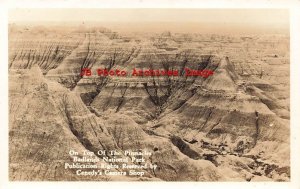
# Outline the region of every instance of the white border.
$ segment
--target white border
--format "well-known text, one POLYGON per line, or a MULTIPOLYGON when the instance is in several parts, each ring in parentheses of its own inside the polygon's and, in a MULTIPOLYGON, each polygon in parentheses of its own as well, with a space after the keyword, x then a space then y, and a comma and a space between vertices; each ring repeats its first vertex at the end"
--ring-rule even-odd
POLYGON ((0 97, 0 104, 1 108, 0 119, 1 120, 0 133, 0 189, 5 189, 18 188, 27 189, 42 188, 46 189, 51 188, 86 188, 90 189, 97 188, 125 188, 123 189, 141 188, 146 189, 155 187, 172 188, 203 188, 208 189, 221 187, 233 189, 246 188, 268 188, 277 189, 281 188, 288 189, 293 188, 300 189, 300 128, 300 113, 299 109, 300 105, 300 48, 300 1, 270 0, 258 0, 250 2, 246 0, 212 0, 208 1, 180 0, 160 0, 159 2, 155 0, 111 0, 101 1, 93 0, 89 1, 85 0, 18 0, 7 0, 3 2, 0 0, 0 26, 1 30, 0 35, 0 86, 1 90, 0 97), (8 18, 7 14, 9 8, 286 8, 290 10, 290 15, 291 41, 290 45, 291 61, 290 71, 291 79, 291 157, 291 181, 283 183, 275 182, 259 182, 255 183, 239 182, 148 182, 55 182, 9 182, 8 179, 8 73, 8 47, 8 32, 8 18))

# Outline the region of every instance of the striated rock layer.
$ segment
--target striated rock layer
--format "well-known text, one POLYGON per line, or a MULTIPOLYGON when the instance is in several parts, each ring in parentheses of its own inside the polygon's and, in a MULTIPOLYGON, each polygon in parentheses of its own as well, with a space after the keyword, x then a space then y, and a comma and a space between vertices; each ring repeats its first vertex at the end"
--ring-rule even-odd
MULTIPOLYGON (((69 28, 62 31, 43 28, 29 28, 30 32, 14 26, 10 31, 9 90, 9 114, 10 180, 155 180, 178 181, 252 181, 266 180, 285 181, 290 180, 289 143, 289 70, 288 37, 282 36, 264 36, 247 40, 242 37, 229 37, 210 38, 203 35, 192 35, 187 41, 185 35, 168 33, 136 36, 122 36, 103 28, 96 28, 89 30, 69 28), (146 150, 152 153, 151 157, 146 157, 146 161, 159 167, 154 170, 145 170, 146 174, 142 177, 132 176, 79 176, 71 169, 64 169, 63 163, 72 161, 72 156, 68 153, 72 149, 79 151, 87 150, 96 154, 100 150, 146 150), (154 69, 179 70, 179 76, 146 77, 132 77, 129 72, 133 69, 154 69), (126 77, 100 77, 95 73, 98 68, 128 70, 126 77), (184 68, 199 70, 211 70, 215 73, 207 78, 185 76, 184 68), (93 76, 80 76, 82 68, 91 68, 93 76), (32 36, 32 32, 41 30, 38 36, 32 36), (52 38, 44 39, 50 32, 52 38), (259 55, 256 50, 262 50, 259 55)), ((120 158, 127 156, 120 153, 120 158)))

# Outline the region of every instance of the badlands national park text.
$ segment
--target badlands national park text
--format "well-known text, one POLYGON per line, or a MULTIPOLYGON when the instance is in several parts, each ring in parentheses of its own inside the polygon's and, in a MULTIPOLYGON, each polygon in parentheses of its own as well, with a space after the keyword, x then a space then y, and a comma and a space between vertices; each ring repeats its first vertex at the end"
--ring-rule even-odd
POLYGON ((284 10, 252 9, 121 9, 19 9, 12 11, 9 26, 9 59, 8 63, 9 73, 9 180, 14 181, 203 181, 243 181, 247 182, 266 181, 291 181, 290 146, 290 57, 289 12, 284 10))

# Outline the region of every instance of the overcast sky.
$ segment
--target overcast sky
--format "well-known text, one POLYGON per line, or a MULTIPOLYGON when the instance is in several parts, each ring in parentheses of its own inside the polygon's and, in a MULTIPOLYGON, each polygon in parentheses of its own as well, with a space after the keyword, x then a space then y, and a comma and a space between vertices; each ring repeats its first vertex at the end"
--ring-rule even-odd
POLYGON ((281 9, 215 9, 13 9, 10 13, 10 21, 62 21, 60 20, 68 21, 87 21, 96 22, 94 21, 103 22, 141 22, 145 21, 150 22, 202 22, 230 22, 239 23, 243 22, 258 23, 285 24, 288 20, 288 11, 281 9))
MULTIPOLYGON (((9 12, 9 21, 14 23, 23 22, 36 22, 43 23, 47 22, 84 23, 102 22, 109 23, 132 23, 131 27, 139 27, 134 25, 134 23, 139 22, 146 24, 150 22, 154 23, 161 22, 169 22, 176 29, 184 30, 184 28, 178 28, 179 25, 174 26, 175 23, 208 23, 212 25, 226 26, 229 27, 234 24, 237 25, 256 27, 257 26, 264 28, 282 28, 288 31, 289 25, 289 14, 288 10, 282 9, 14 9, 9 12)), ((195 27, 190 25, 186 25, 186 30, 198 30, 195 27)), ((162 24, 156 27, 158 28, 167 27, 162 24)), ((145 28, 141 24, 140 27, 145 28)))

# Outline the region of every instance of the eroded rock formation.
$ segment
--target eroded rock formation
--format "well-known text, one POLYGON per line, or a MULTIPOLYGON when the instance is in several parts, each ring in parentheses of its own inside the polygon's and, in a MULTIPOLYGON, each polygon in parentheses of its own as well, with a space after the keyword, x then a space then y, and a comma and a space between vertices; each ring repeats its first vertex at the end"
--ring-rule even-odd
POLYGON ((218 39, 204 40, 206 36, 196 35, 186 42, 184 35, 167 33, 150 36, 130 36, 124 37, 104 28, 78 31, 71 28, 62 31, 43 28, 14 28, 10 29, 9 90, 9 114, 10 180, 118 180, 217 181, 236 180, 243 181, 268 180, 285 181, 290 179, 289 143, 289 66, 287 37, 276 36, 275 41, 268 38, 260 38, 249 41, 236 37, 227 42, 225 37, 218 39), (70 149, 87 150, 96 153, 100 150, 131 150, 146 149, 153 154, 145 160, 159 166, 154 170, 146 170, 145 177, 123 176, 82 177, 77 175, 72 171, 61 166, 73 158, 68 153, 70 149), (89 68, 93 71, 99 68, 114 69, 158 69, 179 70, 180 76, 148 77, 105 77, 94 74, 89 77, 80 75, 81 68, 89 68), (215 72, 211 77, 184 77, 184 71, 186 67, 199 70, 208 69, 215 72), (271 44, 279 44, 272 51, 263 50, 271 44), (238 48, 244 51, 244 55, 236 54, 238 48), (263 51, 258 57, 255 53, 257 48, 263 51), (44 31, 33 35, 36 30, 44 31), (218 49, 218 44, 226 46, 218 49))

